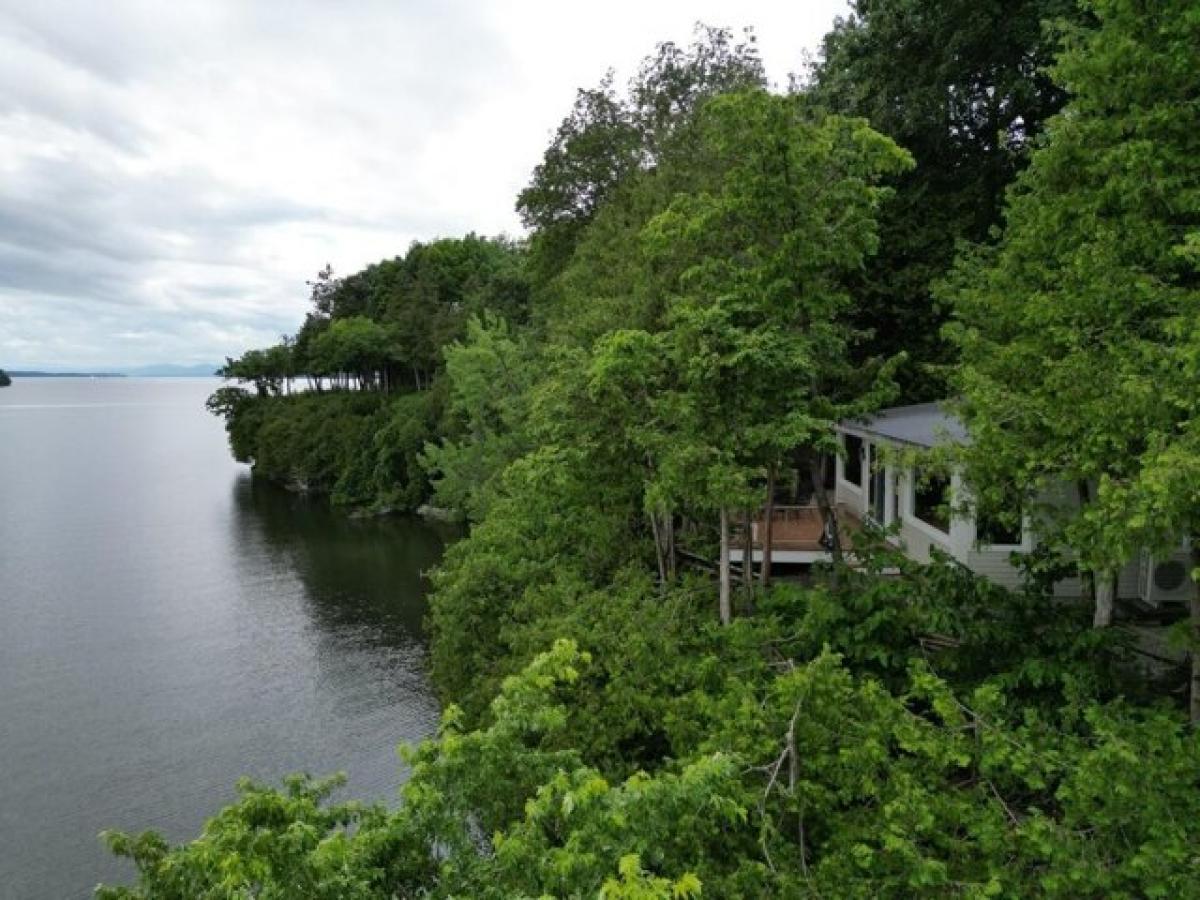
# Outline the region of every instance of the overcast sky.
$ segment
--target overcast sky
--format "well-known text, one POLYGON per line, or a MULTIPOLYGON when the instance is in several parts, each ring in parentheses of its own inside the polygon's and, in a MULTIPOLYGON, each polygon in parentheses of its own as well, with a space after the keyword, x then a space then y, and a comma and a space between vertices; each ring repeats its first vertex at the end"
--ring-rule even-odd
POLYGON ((514 200, 580 86, 592 86, 612 66, 621 84, 659 40, 689 41, 694 22, 755 28, 771 80, 783 85, 846 6, 844 0, 529 2, 457 2, 453 0, 269 0, 74 0, 0 0, 0 367, 51 365, 99 367, 164 362, 214 362, 294 330, 308 305, 304 282, 328 260, 343 275, 400 252, 413 240, 475 232, 520 234, 514 200))

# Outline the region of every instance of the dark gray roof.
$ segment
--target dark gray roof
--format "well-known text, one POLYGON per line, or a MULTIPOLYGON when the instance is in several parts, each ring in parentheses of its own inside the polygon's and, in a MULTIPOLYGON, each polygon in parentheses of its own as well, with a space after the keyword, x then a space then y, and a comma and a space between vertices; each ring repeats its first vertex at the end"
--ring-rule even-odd
POLYGON ((957 417, 944 411, 938 403, 924 403, 887 409, 863 420, 849 420, 841 423, 842 427, 899 442, 922 447, 929 447, 946 443, 966 443, 968 439, 966 429, 957 417))

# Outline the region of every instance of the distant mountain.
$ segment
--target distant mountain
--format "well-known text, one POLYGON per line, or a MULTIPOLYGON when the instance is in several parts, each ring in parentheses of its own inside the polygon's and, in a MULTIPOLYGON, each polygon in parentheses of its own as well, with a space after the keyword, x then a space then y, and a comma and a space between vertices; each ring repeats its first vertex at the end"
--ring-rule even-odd
POLYGON ((13 377, 169 377, 213 377, 220 365, 216 364, 156 364, 135 367, 121 366, 98 370, 82 368, 68 369, 59 366, 49 365, 26 369, 9 369, 8 374, 13 377))
POLYGON ((167 364, 159 364, 129 368, 121 368, 121 372, 126 375, 136 377, 213 377, 220 366, 216 364, 195 364, 189 365, 167 364))
POLYGON ((125 377, 123 373, 115 372, 100 372, 56 370, 52 371, 44 370, 11 370, 7 373, 14 379, 19 378, 116 378, 125 377))

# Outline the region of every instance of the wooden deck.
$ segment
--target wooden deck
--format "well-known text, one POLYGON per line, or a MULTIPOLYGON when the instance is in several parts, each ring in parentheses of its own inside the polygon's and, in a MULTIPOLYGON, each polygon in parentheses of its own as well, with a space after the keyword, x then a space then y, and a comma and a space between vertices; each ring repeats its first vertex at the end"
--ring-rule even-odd
MULTIPOLYGON (((774 509, 772 518, 771 539, 772 556, 779 562, 813 562, 828 555, 828 548, 820 542, 824 531, 824 522, 819 508, 815 506, 781 506, 774 509)), ((854 532, 862 527, 861 521, 844 506, 839 504, 837 511, 842 549, 851 549, 854 532)), ((761 517, 751 522, 753 561, 760 561, 766 534, 766 520, 761 517)), ((743 534, 739 528, 733 537, 731 550, 734 561, 741 561, 743 534)))

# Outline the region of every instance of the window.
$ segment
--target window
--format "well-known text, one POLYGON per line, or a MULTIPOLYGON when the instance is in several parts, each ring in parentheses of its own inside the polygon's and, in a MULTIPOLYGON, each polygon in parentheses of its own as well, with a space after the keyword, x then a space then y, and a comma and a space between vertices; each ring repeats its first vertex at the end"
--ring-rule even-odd
POLYGON ((1020 546, 1023 540, 1022 527, 1024 502, 1020 492, 1010 485, 999 493, 986 500, 981 500, 976 510, 976 542, 981 545, 1020 546))
POLYGON ((843 475, 845 480, 857 486, 861 486, 862 480, 863 448, 863 442, 861 438, 851 435, 844 435, 844 441, 845 455, 843 475))
POLYGON ((879 457, 878 446, 873 444, 870 447, 870 460, 871 470, 869 474, 868 489, 868 509, 875 522, 880 525, 887 525, 886 512, 886 496, 887 492, 886 475, 886 469, 879 457))
POLYGON ((981 511, 976 517, 977 525, 977 542, 986 545, 1003 545, 1018 546, 1022 544, 1023 534, 1019 508, 1008 515, 1002 516, 990 514, 981 511))
POLYGON ((913 507, 915 517, 944 533, 949 533, 950 519, 949 499, 950 489, 950 479, 943 475, 929 474, 923 475, 919 474, 914 488, 913 507))

